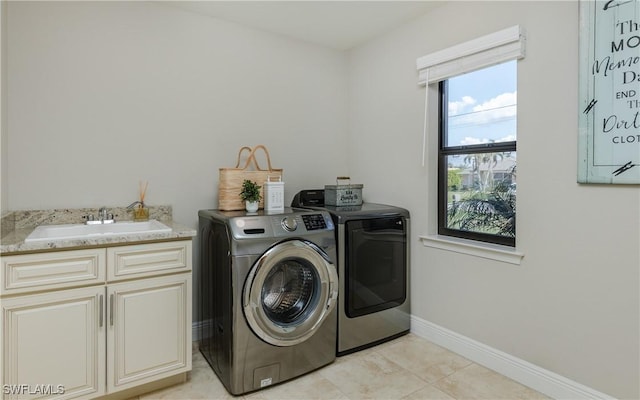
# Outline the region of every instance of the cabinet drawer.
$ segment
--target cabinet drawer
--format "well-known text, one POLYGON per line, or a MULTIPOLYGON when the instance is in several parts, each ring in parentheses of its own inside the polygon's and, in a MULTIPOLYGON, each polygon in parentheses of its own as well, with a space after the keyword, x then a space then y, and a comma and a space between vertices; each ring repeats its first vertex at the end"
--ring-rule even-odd
POLYGON ((108 273, 107 280, 114 281, 156 275, 160 273, 166 273, 190 271, 191 267, 192 248, 190 240, 186 241, 166 242, 149 244, 114 247, 107 249, 108 268, 108 273))
POLYGON ((62 288, 97 283, 104 283, 105 279, 106 259, 106 253, 104 249, 87 249, 85 250, 78 250, 31 254, 7 256, 2 257, 2 267, 0 293, 1 295, 62 288))

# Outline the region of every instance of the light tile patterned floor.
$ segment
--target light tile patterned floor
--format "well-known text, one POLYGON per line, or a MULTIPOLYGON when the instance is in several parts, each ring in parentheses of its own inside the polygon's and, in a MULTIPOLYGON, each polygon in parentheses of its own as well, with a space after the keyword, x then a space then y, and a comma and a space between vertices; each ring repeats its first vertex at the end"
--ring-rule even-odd
POLYGON ((193 369, 186 383, 140 396, 139 400, 166 399, 237 399, 249 400, 312 399, 404 399, 408 400, 441 399, 548 399, 544 395, 414 335, 410 334, 393 341, 360 352, 337 358, 335 362, 311 373, 273 387, 234 398, 228 393, 198 351, 193 352, 193 369))

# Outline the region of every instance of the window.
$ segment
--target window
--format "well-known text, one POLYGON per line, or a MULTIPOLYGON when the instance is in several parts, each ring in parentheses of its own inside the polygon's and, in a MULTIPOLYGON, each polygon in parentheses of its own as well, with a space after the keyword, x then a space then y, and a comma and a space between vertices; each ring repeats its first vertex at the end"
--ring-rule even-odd
POLYGON ((417 59, 418 83, 426 86, 423 140, 423 165, 430 169, 427 176, 439 177, 431 188, 438 198, 437 203, 428 199, 429 214, 428 235, 421 237, 425 245, 519 264, 523 254, 515 250, 516 218, 515 202, 516 196, 516 174, 517 62, 525 57, 525 35, 520 26, 516 25, 433 52, 417 59), (513 249, 490 246, 479 246, 480 242, 509 246, 513 249), (430 107, 437 95, 439 107, 430 107), (452 240, 457 238, 471 239, 471 242, 452 240))
POLYGON ((438 234, 511 246, 515 246, 516 224, 516 166, 517 62, 513 60, 439 81, 439 95, 438 200, 438 234))

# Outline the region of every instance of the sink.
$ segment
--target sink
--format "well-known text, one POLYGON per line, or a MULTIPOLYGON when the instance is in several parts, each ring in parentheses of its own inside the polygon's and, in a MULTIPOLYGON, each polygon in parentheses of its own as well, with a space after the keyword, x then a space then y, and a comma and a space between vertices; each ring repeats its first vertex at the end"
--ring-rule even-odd
POLYGON ((45 225, 38 226, 34 230, 25 240, 25 242, 31 242, 61 240, 102 237, 109 236, 155 233, 162 233, 171 232, 171 228, 156 220, 150 220, 142 222, 135 222, 127 221, 108 224, 95 224, 91 225, 79 224, 45 225))

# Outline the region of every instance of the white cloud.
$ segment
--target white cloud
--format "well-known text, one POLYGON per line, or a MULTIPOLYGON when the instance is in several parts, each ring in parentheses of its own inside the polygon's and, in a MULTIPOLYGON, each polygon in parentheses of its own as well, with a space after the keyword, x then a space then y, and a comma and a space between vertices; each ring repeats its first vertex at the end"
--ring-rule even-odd
POLYGON ((498 139, 495 140, 495 142, 503 142, 516 141, 516 135, 512 134, 505 137, 498 139))
POLYGON ((448 112, 450 116, 453 116, 461 113, 469 106, 476 104, 476 100, 470 96, 463 96, 462 99, 463 100, 450 102, 448 104, 448 112))
MULTIPOLYGON (((460 145, 474 145, 479 144, 490 143, 492 139, 484 138, 480 138, 470 137, 468 136, 466 137, 460 141, 460 145)), ((512 134, 513 135, 508 135, 502 138, 493 140, 493 142, 503 142, 514 141, 516 140, 516 136, 512 134)))
POLYGON ((470 113, 457 116, 450 114, 450 117, 454 117, 451 122, 455 126, 464 126, 484 124, 489 124, 515 118, 517 115, 517 91, 503 93, 480 104, 474 106, 470 113))
POLYGON ((480 144, 489 143, 490 140, 486 138, 482 138, 466 137, 465 138, 461 140, 460 144, 463 145, 473 145, 480 144))
MULTIPOLYGON (((473 110, 474 112, 483 111, 497 109, 515 104, 517 104, 517 91, 509 92, 503 93, 481 104, 474 107, 473 110)), ((509 107, 506 109, 510 110, 514 107, 509 107)))

